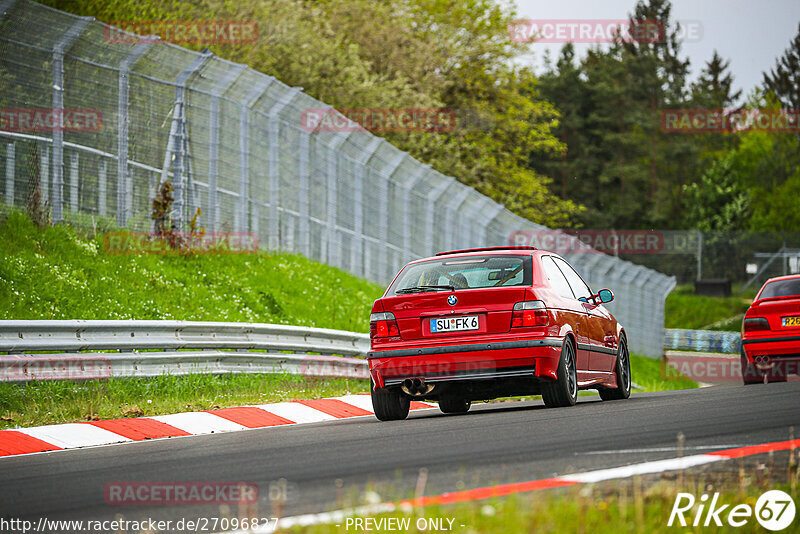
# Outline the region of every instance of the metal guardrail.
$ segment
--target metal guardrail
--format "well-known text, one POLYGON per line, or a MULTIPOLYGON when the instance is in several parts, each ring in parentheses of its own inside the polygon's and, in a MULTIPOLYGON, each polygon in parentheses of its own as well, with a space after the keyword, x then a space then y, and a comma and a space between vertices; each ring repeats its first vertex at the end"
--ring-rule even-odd
POLYGON ((248 373, 284 373, 304 375, 367 378, 367 364, 363 357, 369 349, 369 335, 336 330, 271 324, 211 322, 118 320, 106 321, 72 320, 55 321, 38 320, 34 321, 0 321, 0 351, 9 355, 0 357, 0 381, 21 381, 39 379, 87 379, 114 376, 134 377, 173 374, 241 372, 248 373))
POLYGON ((678 329, 665 329, 664 346, 664 350, 680 350, 704 352, 732 353, 739 354, 741 345, 740 333, 736 332, 678 329))

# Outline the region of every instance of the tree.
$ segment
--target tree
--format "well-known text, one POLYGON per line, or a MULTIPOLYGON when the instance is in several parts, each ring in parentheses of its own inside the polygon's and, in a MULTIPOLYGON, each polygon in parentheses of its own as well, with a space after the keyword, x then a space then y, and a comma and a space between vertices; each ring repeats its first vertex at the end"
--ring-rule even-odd
POLYGON ((800 110, 800 22, 798 28, 798 33, 785 51, 783 56, 778 60, 776 66, 767 73, 763 73, 764 87, 775 95, 785 107, 794 110, 800 110))

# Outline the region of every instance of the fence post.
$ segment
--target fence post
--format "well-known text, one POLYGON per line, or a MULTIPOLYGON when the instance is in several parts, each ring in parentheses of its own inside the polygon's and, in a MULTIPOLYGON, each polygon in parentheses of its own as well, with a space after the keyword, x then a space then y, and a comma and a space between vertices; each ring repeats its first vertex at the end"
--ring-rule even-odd
POLYGON ((403 246, 406 256, 404 259, 405 262, 411 261, 414 257, 411 245, 413 230, 413 219, 410 212, 412 201, 412 193, 415 187, 428 173, 431 169, 430 164, 422 164, 418 167, 418 171, 408 181, 404 183, 404 202, 403 207, 404 229, 404 241, 403 246))
MULTIPOLYGON (((490 226, 492 222, 504 208, 501 204, 496 203, 487 197, 484 197, 483 206, 479 209, 484 221, 481 226, 477 227, 478 231, 476 234, 476 241, 482 242, 483 246, 492 246, 490 234, 490 226), (480 231, 482 228, 482 236, 480 231)), ((482 243, 476 243, 476 246, 480 246, 482 243)), ((506 242, 509 237, 506 236, 506 242)))
POLYGON ((71 213, 78 213, 79 203, 79 155, 77 152, 73 152, 70 156, 70 199, 69 204, 71 213))
MULTIPOLYGON (((132 210, 133 194, 132 180, 129 173, 128 158, 129 122, 129 92, 130 82, 129 77, 131 69, 136 62, 151 46, 152 42, 143 42, 135 45, 126 57, 122 59, 119 66, 118 89, 118 103, 117 184, 117 221, 120 226, 126 226, 132 210)), ((105 202, 101 202, 103 213, 105 215, 105 202)), ((102 190, 105 198, 105 183, 102 190)))
POLYGON ((214 232, 218 230, 219 218, 219 203, 217 198, 218 186, 219 140, 219 104, 220 98, 237 79, 246 68, 246 65, 236 64, 227 71, 216 83, 211 90, 209 117, 209 145, 208 168, 207 215, 208 226, 210 231, 214 232))
POLYGON ((49 204, 49 192, 50 170, 50 161, 51 149, 50 145, 43 143, 42 149, 39 155, 39 176, 40 200, 43 205, 49 204))
POLYGON ((298 252, 307 257, 311 257, 310 250, 310 222, 309 218, 310 174, 309 164, 310 154, 310 133, 301 129, 300 134, 298 169, 299 177, 298 198, 299 226, 298 230, 299 236, 298 252))
POLYGON ((379 271, 380 283, 390 278, 392 274, 389 263, 390 252, 388 227, 390 212, 388 205, 389 195, 389 183, 396 172, 408 154, 404 152, 399 152, 396 158, 387 166, 385 177, 381 177, 380 187, 378 196, 379 202, 379 230, 378 234, 379 238, 384 245, 382 255, 379 264, 379 271))
POLYGON ((456 192, 446 202, 446 209, 452 210, 452 215, 449 219, 450 230, 448 236, 450 241, 449 248, 454 249, 462 248, 464 246, 460 242, 461 237, 463 237, 462 229, 464 225, 462 223, 462 214, 459 208, 473 190, 467 186, 463 186, 458 188, 456 192))
POLYGON ((101 216, 105 216, 107 211, 107 162, 105 159, 101 159, 98 168, 98 214, 101 216))
POLYGON ((5 168, 6 190, 6 205, 13 207, 14 205, 14 199, 15 193, 14 189, 15 185, 15 143, 8 143, 6 146, 6 164, 5 168))
POLYGON ((435 245, 433 228, 435 219, 435 205, 438 200, 450 186, 454 183, 454 179, 445 176, 444 179, 431 190, 427 195, 426 218, 426 227, 427 231, 425 236, 426 242, 426 248, 428 253, 433 254, 435 245))
POLYGON ((338 161, 338 150, 347 140, 353 132, 351 131, 335 137, 333 141, 328 146, 327 173, 326 179, 327 183, 327 195, 326 199, 327 205, 327 216, 326 235, 323 241, 326 251, 321 257, 326 258, 329 264, 337 267, 341 267, 341 260, 337 243, 338 232, 337 227, 338 222, 337 215, 337 203, 338 161))
MULTIPOLYGON (((240 121, 239 142, 240 153, 239 164, 240 173, 238 206, 234 220, 234 227, 236 231, 243 232, 248 230, 249 198, 249 144, 250 110, 255 103, 263 94, 275 78, 264 77, 251 89, 239 104, 240 121)), ((255 218, 259 217, 256 211, 255 218)))
POLYGON ((270 205, 269 228, 268 247, 272 250, 280 250, 281 244, 279 225, 280 223, 279 214, 280 163, 279 158, 280 130, 280 113, 296 96, 302 88, 296 87, 291 89, 275 102, 270 108, 267 113, 269 120, 269 201, 270 205))
POLYGON ((172 185, 174 189, 173 216, 173 223, 178 231, 182 231, 184 214, 186 208, 184 196, 184 170, 188 162, 188 133, 186 127, 185 107, 186 87, 191 76, 201 69, 205 62, 213 56, 212 52, 206 51, 197 56, 178 76, 175 83, 175 96, 171 129, 162 172, 162 181, 168 172, 171 163, 173 174, 172 185))
POLYGON ((375 137, 359 156, 355 158, 356 163, 354 166, 354 203, 353 210, 355 239, 351 251, 351 264, 355 269, 357 265, 357 275, 362 276, 367 275, 363 259, 363 255, 365 240, 364 230, 363 209, 363 194, 366 166, 383 140, 381 137, 375 137))
POLYGON ((53 61, 52 65, 53 87, 52 101, 53 115, 59 123, 53 130, 53 177, 52 200, 51 204, 53 222, 60 222, 63 218, 63 129, 59 126, 63 122, 64 76, 64 67, 63 63, 65 50, 81 35, 88 24, 95 19, 88 17, 82 17, 67 30, 55 45, 52 51, 53 61))

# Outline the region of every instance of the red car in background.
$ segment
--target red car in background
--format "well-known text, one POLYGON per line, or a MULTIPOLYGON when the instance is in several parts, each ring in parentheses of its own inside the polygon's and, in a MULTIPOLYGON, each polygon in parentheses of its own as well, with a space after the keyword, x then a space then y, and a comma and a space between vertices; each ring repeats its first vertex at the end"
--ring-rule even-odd
POLYGON ((741 334, 742 345, 741 356, 743 380, 745 384, 786 381, 789 374, 797 374, 800 366, 800 275, 791 275, 769 279, 762 287, 744 316, 741 334))
POLYGON ((541 394, 547 407, 574 406, 579 389, 597 389, 604 400, 628 398, 631 389, 630 363, 625 331, 603 304, 613 300, 613 293, 606 288, 595 294, 572 267, 559 255, 529 247, 501 247, 445 252, 409 263, 400 271, 382 297, 374 302, 370 319, 371 350, 368 355, 372 384, 372 399, 375 415, 381 420, 405 419, 411 400, 436 400, 443 413, 467 413, 472 401, 508 396, 541 394))

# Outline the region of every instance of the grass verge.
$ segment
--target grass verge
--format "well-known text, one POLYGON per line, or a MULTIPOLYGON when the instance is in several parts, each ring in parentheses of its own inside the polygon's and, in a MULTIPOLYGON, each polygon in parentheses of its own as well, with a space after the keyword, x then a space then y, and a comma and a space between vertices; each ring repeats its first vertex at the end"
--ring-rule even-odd
POLYGON ((698 329, 706 329, 732 331, 739 331, 741 324, 741 318, 750 305, 755 292, 748 298, 735 295, 728 297, 712 297, 695 295, 692 286, 688 285, 677 286, 667 297, 665 304, 665 328, 698 329))
POLYGON ((0 382, 0 429, 105 419, 148 416, 295 400, 338 396, 350 393, 369 393, 369 382, 365 380, 308 378, 290 375, 253 374, 163 376, 151 378, 115 378, 82 382, 60 381, 42 381, 19 384, 0 382))
POLYGON ((336 268, 309 260, 300 255, 279 253, 178 256, 148 255, 109 255, 104 252, 102 236, 87 236, 68 226, 62 225, 40 229, 23 214, 13 212, 0 219, 0 319, 165 319, 277 323, 368 332, 368 318, 373 301, 382 294, 382 288, 336 268))

